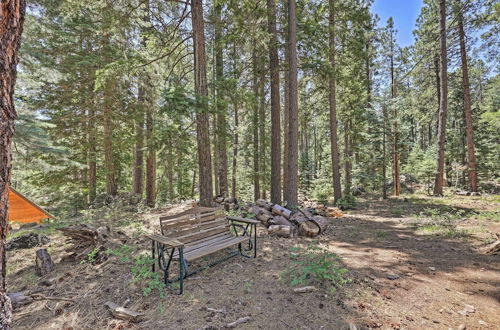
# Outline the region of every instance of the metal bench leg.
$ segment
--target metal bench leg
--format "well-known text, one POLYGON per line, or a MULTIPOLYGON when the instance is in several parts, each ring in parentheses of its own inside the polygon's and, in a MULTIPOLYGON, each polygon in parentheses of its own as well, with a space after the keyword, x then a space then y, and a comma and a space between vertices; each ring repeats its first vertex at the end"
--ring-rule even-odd
POLYGON ((152 254, 153 263, 152 264, 152 271, 154 274, 155 270, 155 248, 156 244, 155 241, 152 240, 151 248, 152 254))
POLYGON ((179 252, 179 265, 180 271, 179 276, 180 286, 179 293, 180 295, 183 294, 184 288, 183 281, 186 274, 185 273, 184 264, 185 262, 183 252, 183 247, 180 247, 178 248, 179 252))

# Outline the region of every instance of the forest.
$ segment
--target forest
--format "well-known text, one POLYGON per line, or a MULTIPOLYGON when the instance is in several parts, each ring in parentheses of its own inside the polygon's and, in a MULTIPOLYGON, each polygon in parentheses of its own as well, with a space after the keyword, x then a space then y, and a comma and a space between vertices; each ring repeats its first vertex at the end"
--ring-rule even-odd
MULTIPOLYGON (((398 296, 373 288, 385 304, 392 304, 392 316, 368 312, 376 302, 361 302, 359 286, 373 280, 369 254, 351 264, 345 260, 351 253, 340 243, 351 244, 352 254, 375 248, 386 253, 374 266, 389 286, 420 271, 436 275, 431 285, 437 290, 446 278, 435 269, 443 262, 443 273, 460 277, 460 291, 489 292, 489 300, 467 303, 465 309, 453 313, 475 322, 466 328, 488 328, 500 320, 493 311, 498 306, 498 251, 500 251, 500 3, 495 0, 423 0, 414 26, 412 44, 403 46, 398 43, 397 17, 382 21, 373 9, 374 3, 384 0, 3 0, 0 9, 0 326, 8 330, 12 321, 15 328, 44 329, 41 319, 55 322, 50 328, 85 329, 105 313, 100 289, 91 285, 100 276, 114 277, 113 272, 131 274, 131 293, 126 297, 113 288, 115 302, 126 308, 125 298, 146 316, 136 326, 136 316, 116 317, 116 308, 106 303, 115 318, 97 326, 104 329, 136 328, 459 328, 468 322, 454 320, 445 307, 427 306, 427 311, 404 318, 398 312, 398 296), (187 208, 225 206, 228 216, 251 218, 262 223, 253 232, 265 243, 253 246, 260 258, 227 262, 215 275, 203 272, 195 290, 195 279, 186 283, 198 298, 176 298, 153 308, 155 299, 163 299, 168 282, 163 283, 158 272, 148 272, 154 261, 133 257, 149 251, 149 235, 156 230, 158 219, 187 208), (309 324, 306 317, 286 304, 295 315, 286 324, 271 307, 260 317, 267 290, 274 289, 256 277, 266 255, 273 260, 268 266, 282 282, 291 277, 291 285, 315 284, 314 291, 325 289, 325 283, 333 283, 332 297, 346 306, 307 307, 309 317, 316 318, 309 324), (38 242, 25 251, 8 244, 32 230, 8 222, 9 186, 35 201, 54 218, 35 227, 38 242), (51 240, 49 247, 55 266, 67 273, 48 286, 54 291, 23 296, 32 298, 20 313, 14 297, 6 292, 27 292, 44 281, 32 278, 35 246, 43 246, 40 234, 51 240), (226 268, 234 266, 243 274, 229 276, 231 283, 245 282, 236 297, 249 296, 254 287, 258 302, 249 303, 254 312, 246 314, 236 309, 231 290, 210 299, 210 277, 225 279, 226 268), (466 291, 470 277, 458 270, 464 264, 487 268, 483 287, 466 291), (65 259, 63 249, 77 242, 76 225, 94 245, 80 242, 78 261, 65 259), (382 261, 405 253, 405 258, 422 266, 396 271, 401 265, 383 265, 382 261), (400 235, 416 238, 419 245, 434 239, 435 245, 427 257, 422 246, 398 246, 400 235), (294 226, 304 232, 300 221, 315 223, 316 239, 296 237, 294 226), (85 273, 84 287, 55 289, 65 279, 85 273), (87 303, 75 297, 57 302, 56 293, 91 292, 87 303), (268 225, 290 226, 286 235, 275 236, 268 225), (298 275, 286 267, 296 261, 310 273, 298 275), (184 303, 180 319, 161 322, 184 303), (461 261, 439 255, 443 251, 463 254, 461 261), (421 316, 444 307, 445 312, 430 317, 421 316), (106 243, 100 244, 103 227, 106 227, 106 243), (205 310, 191 300, 205 301, 205 310), (197 309, 191 322, 189 308, 197 309), (212 305, 223 300, 226 307, 212 305)), ((316 304, 313 296, 276 292, 269 299, 316 304)), ((443 295, 441 305, 459 298, 443 295)))

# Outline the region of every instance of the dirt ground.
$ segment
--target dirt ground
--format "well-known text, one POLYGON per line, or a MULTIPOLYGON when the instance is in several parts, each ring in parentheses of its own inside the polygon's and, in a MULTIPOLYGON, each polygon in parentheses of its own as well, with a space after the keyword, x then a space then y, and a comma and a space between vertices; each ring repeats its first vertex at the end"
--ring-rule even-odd
MULTIPOLYGON (((181 296, 167 291, 162 299, 156 291, 144 298, 140 283, 133 283, 131 269, 134 264, 112 255, 105 263, 97 264, 61 261, 66 247, 63 237, 56 231, 45 232, 52 240, 46 247, 56 263, 56 270, 42 278, 35 275, 34 258, 36 248, 8 252, 8 292, 38 292, 48 297, 66 297, 75 301, 40 300, 15 309, 13 329, 223 329, 231 322, 248 315, 251 320, 238 326, 238 329, 352 329, 500 329, 500 255, 483 255, 477 250, 493 240, 493 233, 500 233, 500 198, 496 196, 455 196, 448 198, 433 198, 413 195, 398 199, 380 200, 376 198, 361 198, 356 207, 341 218, 330 219, 330 225, 325 233, 316 239, 301 238, 291 239, 272 237, 266 234, 264 228, 259 228, 258 255, 257 259, 233 258, 189 278, 185 283, 185 294, 181 296), (319 290, 308 293, 296 293, 283 274, 293 266, 297 247, 306 247, 313 244, 340 256, 340 265, 348 270, 349 282, 335 291, 323 283, 311 282, 319 290), (134 323, 114 319, 104 305, 108 300, 145 314, 140 322, 134 323)), ((143 235, 156 229, 158 213, 178 211, 179 207, 139 216, 116 214, 104 220, 97 217, 92 222, 112 224, 113 230, 123 230, 131 238, 125 243, 133 249, 132 255, 147 253, 150 244, 143 235), (122 221, 127 215, 130 221, 122 221)))

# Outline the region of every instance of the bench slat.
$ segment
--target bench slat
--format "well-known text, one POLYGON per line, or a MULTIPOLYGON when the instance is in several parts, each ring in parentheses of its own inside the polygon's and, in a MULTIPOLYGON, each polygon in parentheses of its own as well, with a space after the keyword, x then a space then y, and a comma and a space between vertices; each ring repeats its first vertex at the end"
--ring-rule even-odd
POLYGON ((215 227, 190 233, 182 236, 177 236, 174 238, 185 244, 207 237, 209 237, 222 232, 228 232, 228 227, 229 226, 225 225, 223 226, 215 227))
POLYGON ((249 237, 234 237, 233 239, 217 244, 206 247, 208 248, 202 249, 198 249, 191 252, 185 254, 184 256, 188 261, 197 259, 213 253, 219 251, 242 242, 249 240, 249 237))
POLYGON ((223 226, 229 226, 229 223, 224 219, 219 219, 214 221, 206 222, 199 224, 193 224, 186 226, 180 227, 173 230, 165 231, 165 235, 171 237, 179 237, 184 236, 191 233, 198 232, 199 232, 206 229, 223 226))

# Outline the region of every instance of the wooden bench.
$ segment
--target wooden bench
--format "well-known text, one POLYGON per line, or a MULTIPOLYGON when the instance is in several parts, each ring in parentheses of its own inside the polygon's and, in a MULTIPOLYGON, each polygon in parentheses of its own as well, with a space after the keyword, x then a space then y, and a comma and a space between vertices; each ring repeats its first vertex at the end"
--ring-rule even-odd
MULTIPOLYGON (((148 236, 152 243, 152 258, 157 259, 159 268, 164 272, 164 282, 167 286, 172 282, 180 281, 179 295, 183 293, 183 280, 189 276, 234 256, 239 255, 249 258, 256 257, 257 240, 256 233, 256 225, 261 222, 256 220, 237 217, 226 217, 223 209, 203 207, 196 207, 178 214, 170 216, 160 216, 160 222, 161 234, 154 234, 148 236), (207 266, 190 271, 188 265, 192 261, 229 248, 234 248, 223 257, 213 261, 207 266), (173 260, 179 263, 179 276, 171 279, 169 275, 169 270, 173 260)), ((153 273, 155 270, 155 264, 153 264, 153 273)))

